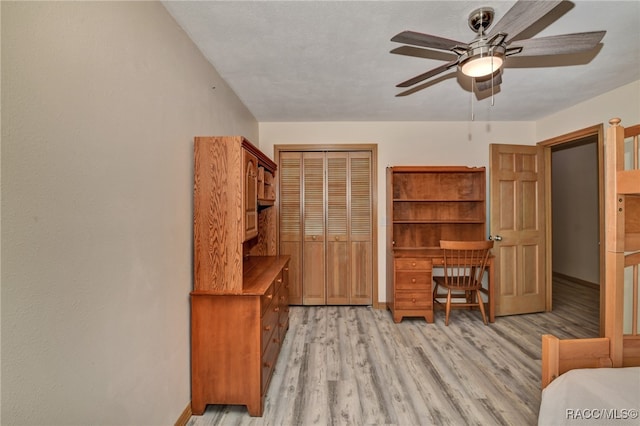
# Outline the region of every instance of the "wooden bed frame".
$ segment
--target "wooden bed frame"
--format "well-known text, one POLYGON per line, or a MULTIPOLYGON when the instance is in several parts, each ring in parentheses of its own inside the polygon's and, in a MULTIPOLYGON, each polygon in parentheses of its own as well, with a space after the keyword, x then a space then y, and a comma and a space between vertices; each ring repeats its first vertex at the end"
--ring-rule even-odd
POLYGON ((605 237, 605 337, 582 339, 560 339, 551 335, 542 335, 542 385, 543 389, 555 378, 567 371, 578 368, 590 368, 640 366, 640 333, 638 329, 638 268, 640 268, 640 162, 638 156, 640 133, 640 124, 625 128, 620 125, 621 119, 613 118, 609 122, 605 143, 605 220, 606 224, 605 237), (632 328, 631 333, 623 334, 624 270, 627 266, 633 268, 632 289, 633 289, 632 328), (632 170, 624 170, 624 150, 625 140, 632 142, 632 170))

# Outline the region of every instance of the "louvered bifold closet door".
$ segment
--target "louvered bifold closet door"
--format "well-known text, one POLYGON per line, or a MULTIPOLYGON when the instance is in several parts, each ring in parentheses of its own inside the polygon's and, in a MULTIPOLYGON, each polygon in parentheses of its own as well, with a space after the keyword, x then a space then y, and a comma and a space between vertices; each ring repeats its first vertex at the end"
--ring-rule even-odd
POLYGON ((372 165, 371 152, 350 152, 349 157, 349 190, 348 199, 350 203, 348 210, 350 214, 349 222, 350 260, 350 304, 368 305, 372 303, 373 279, 373 235, 372 188, 372 165))
POLYGON ((327 169, 327 206, 326 235, 327 239, 326 246, 326 276, 327 304, 336 305, 348 304, 350 300, 350 275, 349 248, 348 211, 348 166, 349 154, 345 152, 328 152, 326 165, 327 169))
POLYGON ((303 193, 303 271, 302 275, 303 305, 326 305, 325 270, 325 199, 324 160, 325 154, 321 152, 303 152, 303 159, 302 181, 303 193))
POLYGON ((289 296, 290 304, 297 305, 302 304, 302 261, 301 257, 302 247, 302 152, 281 152, 279 158, 279 254, 290 255, 289 270, 289 296))

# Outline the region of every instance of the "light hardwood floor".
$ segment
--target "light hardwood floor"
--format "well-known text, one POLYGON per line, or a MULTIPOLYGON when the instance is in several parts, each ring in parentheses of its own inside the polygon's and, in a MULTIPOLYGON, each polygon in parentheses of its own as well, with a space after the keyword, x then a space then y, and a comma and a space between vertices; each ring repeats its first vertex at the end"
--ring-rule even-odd
POLYGON ((390 312, 363 307, 291 307, 290 327, 266 398, 263 418, 251 418, 243 406, 208 406, 204 416, 192 416, 188 425, 431 425, 460 424, 495 425, 536 425, 540 401, 541 335, 550 332, 561 338, 596 337, 598 332, 598 294, 596 290, 559 280, 554 285, 554 311, 549 313, 498 317, 495 323, 485 327, 478 311, 456 310, 452 312, 449 327, 444 327, 444 312, 436 311, 434 324, 428 324, 422 319, 406 319, 398 324, 393 323, 390 312))

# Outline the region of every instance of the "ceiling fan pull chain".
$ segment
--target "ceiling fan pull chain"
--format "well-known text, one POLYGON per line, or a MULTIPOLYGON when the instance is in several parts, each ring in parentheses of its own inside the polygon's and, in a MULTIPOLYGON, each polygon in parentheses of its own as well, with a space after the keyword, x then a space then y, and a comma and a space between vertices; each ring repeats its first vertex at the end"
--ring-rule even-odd
POLYGON ((471 88, 470 96, 471 112, 471 121, 474 121, 475 117, 474 112, 474 106, 473 97, 475 90, 475 77, 472 77, 471 82, 472 83, 471 88))

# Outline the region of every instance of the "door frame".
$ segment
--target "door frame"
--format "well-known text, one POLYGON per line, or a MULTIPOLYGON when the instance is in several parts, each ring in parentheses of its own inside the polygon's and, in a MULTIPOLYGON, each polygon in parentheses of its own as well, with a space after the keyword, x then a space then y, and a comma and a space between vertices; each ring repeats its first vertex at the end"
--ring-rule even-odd
MULTIPOLYGON (((598 179, 598 205, 599 227, 599 268, 600 288, 599 292, 600 306, 600 336, 604 336, 604 326, 605 306, 604 299, 605 293, 604 289, 605 277, 604 257, 605 253, 604 198, 604 124, 595 125, 536 143, 543 148, 545 171, 545 192, 551 195, 552 185, 551 167, 552 155, 552 149, 562 145, 569 145, 578 143, 587 138, 596 137, 597 141, 598 179)), ((545 212, 546 234, 545 238, 546 252, 546 311, 551 311, 552 307, 552 225, 552 196, 547 196, 545 202, 545 212)))
MULTIPOLYGON (((386 308, 386 303, 380 303, 378 296, 379 292, 378 285, 378 209, 378 165, 377 144, 276 144, 273 146, 274 154, 274 161, 279 165, 280 152, 333 152, 356 151, 369 151, 371 154, 371 160, 372 170, 371 174, 372 184, 372 265, 372 306, 376 309, 386 308)), ((277 197, 276 204, 276 234, 278 241, 278 247, 280 247, 279 241, 280 237, 279 226, 279 197, 277 197)), ((275 190, 279 191, 279 187, 275 190)))

